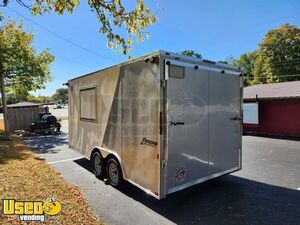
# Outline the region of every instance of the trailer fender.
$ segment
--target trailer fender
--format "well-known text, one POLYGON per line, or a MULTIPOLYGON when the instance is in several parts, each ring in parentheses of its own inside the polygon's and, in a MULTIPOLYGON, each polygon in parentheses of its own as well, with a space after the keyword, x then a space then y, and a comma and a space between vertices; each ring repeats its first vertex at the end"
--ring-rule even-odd
POLYGON ((92 154, 95 150, 98 150, 101 154, 101 155, 105 160, 109 155, 113 155, 118 161, 121 167, 123 173, 124 169, 123 171, 123 166, 122 161, 118 153, 116 153, 116 152, 109 149, 108 149, 101 147, 95 147, 93 151, 92 150, 92 154))

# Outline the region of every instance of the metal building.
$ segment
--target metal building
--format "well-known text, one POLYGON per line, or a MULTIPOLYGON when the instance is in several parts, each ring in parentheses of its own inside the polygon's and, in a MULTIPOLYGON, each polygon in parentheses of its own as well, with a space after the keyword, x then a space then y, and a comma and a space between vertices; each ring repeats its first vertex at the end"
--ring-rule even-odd
POLYGON ((244 88, 244 126, 243 128, 245 132, 266 135, 293 137, 300 137, 300 81, 288 82, 256 85, 244 88))

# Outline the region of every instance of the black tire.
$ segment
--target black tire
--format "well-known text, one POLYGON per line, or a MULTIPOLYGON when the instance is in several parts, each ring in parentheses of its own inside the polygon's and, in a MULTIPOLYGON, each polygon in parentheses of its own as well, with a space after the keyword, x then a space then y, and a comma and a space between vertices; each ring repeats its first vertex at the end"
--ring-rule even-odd
POLYGON ((35 126, 33 125, 30 126, 30 131, 33 132, 35 131, 35 126))
POLYGON ((91 163, 93 172, 94 173, 96 177, 100 179, 105 177, 106 173, 105 168, 105 161, 101 155, 98 151, 95 151, 92 155, 91 159, 91 163))
POLYGON ((106 164, 106 168, 107 178, 111 186, 115 187, 116 188, 120 188, 123 182, 123 177, 121 168, 118 162, 115 158, 109 158, 106 164))

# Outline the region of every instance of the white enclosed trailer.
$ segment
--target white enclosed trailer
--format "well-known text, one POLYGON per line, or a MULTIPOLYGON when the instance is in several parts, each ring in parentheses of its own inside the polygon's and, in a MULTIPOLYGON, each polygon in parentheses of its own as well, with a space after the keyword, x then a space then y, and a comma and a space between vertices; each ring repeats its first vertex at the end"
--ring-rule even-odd
POLYGON ((91 159, 91 164, 97 177, 106 177, 112 186, 119 187, 123 178, 158 199, 166 197, 166 195, 213 178, 221 176, 241 169, 241 161, 242 145, 241 141, 242 91, 242 71, 226 64, 209 61, 163 51, 157 51, 151 54, 102 70, 73 79, 68 82, 69 94, 69 143, 70 147, 80 152, 91 159))

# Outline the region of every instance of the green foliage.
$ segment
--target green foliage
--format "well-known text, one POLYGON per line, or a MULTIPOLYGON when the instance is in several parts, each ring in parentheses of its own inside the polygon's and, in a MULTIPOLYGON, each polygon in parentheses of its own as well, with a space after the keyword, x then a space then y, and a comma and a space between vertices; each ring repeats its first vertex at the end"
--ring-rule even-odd
POLYGON ((262 81, 268 83, 289 81, 296 80, 300 80, 300 76, 290 76, 293 75, 300 74, 300 29, 295 26, 287 24, 285 24, 274 30, 269 31, 259 45, 258 53, 261 57, 262 63, 262 74, 255 73, 254 76, 264 76, 266 79, 262 81))
POLYGON ((241 68, 244 72, 245 77, 244 82, 244 86, 247 86, 251 84, 250 81, 252 81, 254 79, 253 70, 254 72, 255 61, 257 56, 257 52, 255 51, 251 52, 250 52, 242 54, 239 59, 238 59, 234 61, 234 65, 241 68))
POLYGON ((7 105, 8 104, 12 104, 22 101, 24 101, 24 99, 11 93, 8 93, 6 96, 7 105))
POLYGON ((268 32, 263 40, 259 44, 259 48, 255 51, 242 54, 238 60, 232 59, 233 65, 240 67, 244 70, 246 77, 245 75, 244 85, 246 86, 255 84, 266 83, 284 82, 289 81, 300 80, 300 29, 295 26, 287 24, 285 24, 277 28, 268 32))
POLYGON ((55 59, 46 49, 37 55, 34 47, 32 44, 34 37, 32 33, 27 33, 23 31, 23 24, 10 20, 0 23, 0 72, 4 74, 6 87, 6 91, 22 98, 26 98, 29 94, 30 91, 44 88, 46 82, 51 80, 51 75, 49 69, 49 64, 55 59))
POLYGON ((64 102, 68 101, 68 88, 60 88, 58 89, 57 89, 55 93, 52 97, 53 102, 54 101, 58 101, 60 100, 64 102))
POLYGON ((23 101, 33 102, 38 103, 46 103, 51 101, 51 97, 49 96, 44 96, 38 95, 40 96, 36 96, 29 94, 29 95, 25 97, 23 96, 19 96, 12 93, 8 93, 6 97, 7 100, 7 104, 12 104, 17 103, 23 101))
POLYGON ((229 56, 223 61, 222 62, 227 64, 230 65, 235 66, 239 66, 237 64, 237 60, 232 56, 231 55, 229 56))
POLYGON ((253 84, 266 83, 266 80, 263 75, 263 59, 262 55, 258 53, 255 60, 254 61, 254 65, 252 73, 253 75, 253 79, 247 78, 247 77, 245 78, 249 80, 247 82, 252 85, 253 84))
POLYGON ((47 103, 51 101, 51 97, 49 96, 45 96, 39 95, 37 96, 31 95, 30 94, 26 100, 30 102, 43 103, 47 103))
POLYGON ((197 51, 191 50, 186 50, 179 52, 184 55, 190 56, 198 58, 202 58, 202 55, 201 54, 196 52, 197 51))
MULTIPOLYGON (((99 32, 105 35, 108 40, 108 47, 115 49, 120 47, 122 53, 127 54, 129 50, 133 47, 135 40, 139 42, 143 41, 145 34, 148 38, 150 36, 149 32, 144 32, 148 27, 150 25, 156 23, 156 18, 142 0, 136 0, 136 4, 134 8, 124 7, 120 0, 102 1, 104 0, 88 0, 88 3, 92 11, 93 11, 97 14, 97 18, 100 24, 99 32), (121 35, 125 29, 127 35, 121 35)), ((26 7, 31 10, 32 15, 42 15, 53 11, 60 15, 68 12, 69 14, 73 13, 74 9, 80 4, 79 0, 34 0, 28 5, 21 0, 16 1, 21 5, 26 7)))

